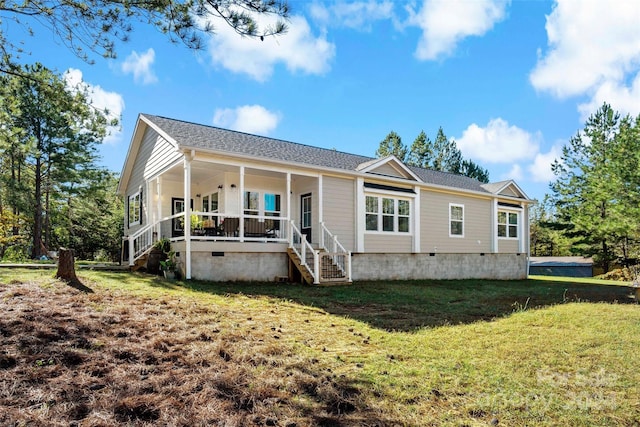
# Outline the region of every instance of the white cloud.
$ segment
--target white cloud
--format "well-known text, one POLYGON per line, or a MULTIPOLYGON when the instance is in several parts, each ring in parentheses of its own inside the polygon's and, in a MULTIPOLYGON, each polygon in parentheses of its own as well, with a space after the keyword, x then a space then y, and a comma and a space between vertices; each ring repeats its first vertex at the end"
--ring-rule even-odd
MULTIPOLYGON (((98 85, 92 85, 83 81, 82 72, 77 69, 70 68, 63 74, 68 88, 86 88, 91 105, 100 111, 107 112, 107 117, 109 120, 116 119, 120 121, 122 113, 125 107, 124 99, 121 94, 114 92, 107 92, 98 85)), ((120 141, 122 132, 120 126, 112 127, 107 128, 108 134, 103 143, 115 143, 120 141)))
POLYGON ((640 70, 640 2, 627 0, 594 1, 556 0, 553 10, 547 17, 546 27, 548 40, 548 51, 543 55, 539 55, 538 61, 530 76, 530 81, 537 90, 550 93, 559 98, 584 95, 592 97, 591 101, 579 107, 583 116, 596 110, 592 107, 605 101, 612 104, 617 103, 624 109, 640 112, 637 101, 639 88, 637 74, 640 70), (628 82, 636 74, 636 79, 632 87, 627 87, 628 82))
POLYGON ((150 48, 145 52, 141 54, 133 50, 121 65, 121 70, 126 74, 133 74, 135 82, 141 82, 144 84, 151 84, 157 82, 158 80, 152 68, 155 58, 155 52, 153 48, 150 48))
POLYGON ((540 133, 532 134, 515 126, 510 126, 508 122, 500 118, 490 120, 487 126, 483 128, 474 123, 470 125, 456 141, 458 146, 465 157, 490 163, 510 163, 521 160, 532 159, 539 150, 540 133))
POLYGON ((528 169, 530 180, 534 182, 547 183, 556 179, 552 171, 551 166, 556 159, 560 161, 561 151, 561 146, 555 145, 546 153, 537 153, 532 164, 528 166, 527 171, 528 169))
POLYGON ((233 109, 229 108, 215 110, 213 120, 214 125, 249 133, 255 133, 264 135, 268 134, 276 128, 281 118, 281 114, 272 112, 259 105, 245 105, 233 109))
MULTIPOLYGON (((310 26, 303 16, 292 16, 287 24, 289 29, 285 35, 265 37, 263 41, 245 37, 241 37, 228 25, 221 25, 216 28, 216 33, 210 39, 208 51, 214 64, 218 64, 233 72, 245 74, 258 81, 266 81, 272 74, 276 64, 284 64, 290 72, 301 72, 311 74, 323 74, 330 70, 330 61, 335 57, 335 45, 327 41, 326 35, 316 36, 312 34, 310 26)), ((277 18, 268 16, 256 16, 259 28, 275 26, 277 18)))
POLYGON ((469 36, 482 36, 491 29, 498 22, 504 19, 506 15, 506 8, 511 0, 425 0, 420 11, 416 13, 409 7, 410 16, 409 23, 420 27, 423 32, 414 55, 421 60, 435 60, 452 54, 459 42, 469 36))
POLYGON ((590 101, 579 105, 578 107, 583 123, 592 114, 596 112, 605 102, 609 103, 613 109, 619 112, 623 115, 630 114, 634 116, 640 113, 640 72, 638 72, 633 81, 629 87, 614 81, 608 81, 601 84, 594 93, 590 101))
POLYGON ((331 4, 327 7, 321 4, 315 3, 310 7, 310 13, 312 18, 323 25, 328 26, 339 26, 366 31, 371 31, 371 24, 375 21, 380 20, 395 19, 393 10, 395 5, 390 1, 384 1, 378 2, 374 0, 351 2, 339 1, 331 4))
POLYGON ((513 164, 511 168, 507 173, 503 174, 500 178, 500 180, 510 180, 519 181, 523 180, 523 172, 522 167, 518 164, 513 164))

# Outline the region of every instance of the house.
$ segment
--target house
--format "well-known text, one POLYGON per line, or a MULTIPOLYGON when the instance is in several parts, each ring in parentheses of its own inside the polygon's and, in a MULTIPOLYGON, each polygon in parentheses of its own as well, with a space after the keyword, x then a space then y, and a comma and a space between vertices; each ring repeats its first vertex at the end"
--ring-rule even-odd
POLYGON ((534 275, 556 276, 573 277, 593 277, 593 259, 589 257, 575 256, 566 256, 564 257, 530 257, 530 261, 529 274, 534 275))
POLYGON ((325 281, 483 278, 500 279, 521 279, 527 276, 529 237, 528 210, 532 202, 515 182, 511 180, 487 184, 458 175, 408 166, 393 156, 377 159, 141 113, 136 124, 117 190, 125 199, 124 246, 128 263, 133 266, 160 236, 170 238, 184 277, 218 281, 295 279, 317 284, 325 281))

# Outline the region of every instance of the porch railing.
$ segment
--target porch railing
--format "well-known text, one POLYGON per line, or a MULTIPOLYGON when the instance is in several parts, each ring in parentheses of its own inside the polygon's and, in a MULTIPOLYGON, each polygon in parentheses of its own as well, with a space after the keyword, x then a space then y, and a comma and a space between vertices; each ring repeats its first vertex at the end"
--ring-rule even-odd
POLYGON ((346 250, 342 244, 338 240, 338 236, 331 233, 323 221, 320 225, 321 232, 320 235, 320 247, 327 252, 321 254, 322 258, 321 263, 322 267, 321 272, 321 280, 346 280, 351 283, 351 252, 346 250))
POLYGON ((158 226, 158 223, 152 223, 138 230, 133 234, 125 238, 127 240, 128 248, 128 257, 129 265, 133 266, 136 260, 143 256, 152 246, 155 241, 154 235, 158 236, 157 230, 158 226))
POLYGON ((307 268, 310 274, 312 275, 314 284, 320 283, 320 262, 319 251, 315 250, 307 240, 307 236, 301 233, 292 219, 290 222, 290 238, 289 245, 300 260, 301 265, 307 268))

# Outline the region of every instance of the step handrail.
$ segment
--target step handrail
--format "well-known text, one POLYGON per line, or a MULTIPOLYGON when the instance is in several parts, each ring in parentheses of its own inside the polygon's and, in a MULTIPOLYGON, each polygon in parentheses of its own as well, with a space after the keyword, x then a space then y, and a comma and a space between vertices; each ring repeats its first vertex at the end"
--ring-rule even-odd
POLYGON ((306 267, 309 271, 313 278, 313 284, 319 284, 319 251, 315 250, 307 240, 307 237, 298 229, 293 220, 290 221, 289 246, 299 258, 302 266, 306 267), (308 259, 312 261, 312 265, 309 264, 307 256, 308 252, 312 254, 312 259, 308 259))

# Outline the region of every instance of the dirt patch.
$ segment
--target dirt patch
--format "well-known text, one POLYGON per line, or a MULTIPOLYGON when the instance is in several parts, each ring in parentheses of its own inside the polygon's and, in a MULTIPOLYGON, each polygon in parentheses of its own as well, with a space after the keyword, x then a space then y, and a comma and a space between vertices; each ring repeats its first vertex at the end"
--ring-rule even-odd
POLYGON ((93 287, 95 292, 88 294, 59 283, 43 287, 35 283, 1 284, 0 317, 0 425, 171 425, 176 426, 221 425, 326 426, 357 425, 394 425, 367 407, 362 396, 362 387, 334 374, 315 360, 308 361, 285 343, 286 328, 263 327, 243 313, 247 326, 241 327, 234 315, 196 302, 169 298, 137 298, 93 287))

